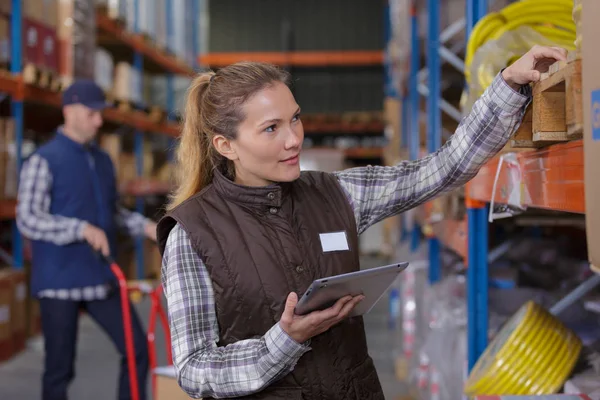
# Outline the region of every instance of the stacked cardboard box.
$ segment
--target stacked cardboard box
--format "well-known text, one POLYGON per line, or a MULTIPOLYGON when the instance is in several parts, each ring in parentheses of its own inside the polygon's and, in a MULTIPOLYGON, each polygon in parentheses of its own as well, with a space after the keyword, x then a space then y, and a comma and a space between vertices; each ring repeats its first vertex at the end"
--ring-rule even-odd
POLYGON ((12 199, 16 198, 17 186, 17 177, 15 151, 15 121, 12 119, 0 119, 0 198, 5 199, 12 199))
POLYGON ((24 349, 27 336, 27 311, 28 311, 26 275, 23 271, 5 267, 0 270, 0 360, 5 360, 24 349))
POLYGON ((112 55, 107 51, 105 49, 97 48, 95 52, 95 81, 109 96, 112 92, 114 83, 113 79, 114 75, 114 61, 112 55))
POLYGON ((600 26, 595 19, 600 13, 600 3, 596 0, 583 0, 583 6, 586 12, 582 14, 583 24, 583 36, 589 39, 582 41, 582 69, 584 128, 584 172, 587 239, 589 260, 594 271, 600 273, 600 247, 598 243, 600 239, 600 181, 596 178, 600 165, 600 57, 593 39, 600 34, 600 26))
POLYGON ((0 4, 0 69, 8 68, 8 64, 10 59, 10 49, 9 45, 10 41, 10 33, 9 14, 4 14, 1 8, 2 6, 0 4))
POLYGON ((125 62, 120 62, 115 66, 114 80, 112 92, 113 95, 116 100, 124 101, 128 101, 135 104, 142 104, 142 87, 141 82, 142 76, 132 65, 125 62))
POLYGON ((11 315, 12 293, 12 280, 8 277, 0 275, 0 361, 6 360, 12 357, 14 353, 13 344, 11 325, 11 315))

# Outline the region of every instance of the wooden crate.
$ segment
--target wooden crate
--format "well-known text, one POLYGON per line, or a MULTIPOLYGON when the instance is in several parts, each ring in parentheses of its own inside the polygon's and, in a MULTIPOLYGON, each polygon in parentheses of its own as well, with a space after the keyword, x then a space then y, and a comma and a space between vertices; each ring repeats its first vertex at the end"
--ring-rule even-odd
POLYGON ((567 141, 581 139, 583 134, 583 119, 581 73, 581 61, 574 53, 569 55, 569 60, 562 62, 558 62, 552 65, 548 73, 542 74, 541 80, 533 85, 533 101, 526 113, 522 123, 512 139, 511 144, 513 148, 536 148, 567 141))

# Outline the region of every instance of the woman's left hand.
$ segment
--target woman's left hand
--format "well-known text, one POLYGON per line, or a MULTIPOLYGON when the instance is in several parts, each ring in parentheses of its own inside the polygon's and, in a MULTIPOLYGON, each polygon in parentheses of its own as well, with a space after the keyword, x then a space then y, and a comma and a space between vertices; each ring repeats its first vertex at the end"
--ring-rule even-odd
POLYGON ((502 75, 506 82, 515 89, 518 89, 520 86, 539 81, 542 73, 547 72, 550 66, 557 61, 565 61, 568 53, 565 49, 557 47, 549 47, 536 45, 519 59, 507 68, 503 70, 502 75))

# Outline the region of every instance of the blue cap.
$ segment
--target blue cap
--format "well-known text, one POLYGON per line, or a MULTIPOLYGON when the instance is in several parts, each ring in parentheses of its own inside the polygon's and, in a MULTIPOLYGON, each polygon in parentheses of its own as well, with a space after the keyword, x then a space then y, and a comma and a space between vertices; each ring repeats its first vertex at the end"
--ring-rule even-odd
POLYGON ((63 92, 62 101, 63 106, 77 104, 81 104, 89 108, 96 110, 101 110, 109 106, 106 100, 103 90, 92 80, 77 80, 63 92))

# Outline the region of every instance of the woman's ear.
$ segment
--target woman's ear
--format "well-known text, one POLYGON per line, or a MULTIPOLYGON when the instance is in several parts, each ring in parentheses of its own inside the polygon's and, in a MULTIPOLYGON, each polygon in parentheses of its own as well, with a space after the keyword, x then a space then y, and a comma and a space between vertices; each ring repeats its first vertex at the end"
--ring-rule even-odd
POLYGON ((238 158, 237 154, 230 140, 226 138, 222 135, 215 135, 213 138, 213 145, 217 151, 223 156, 232 161, 237 160, 238 158))

